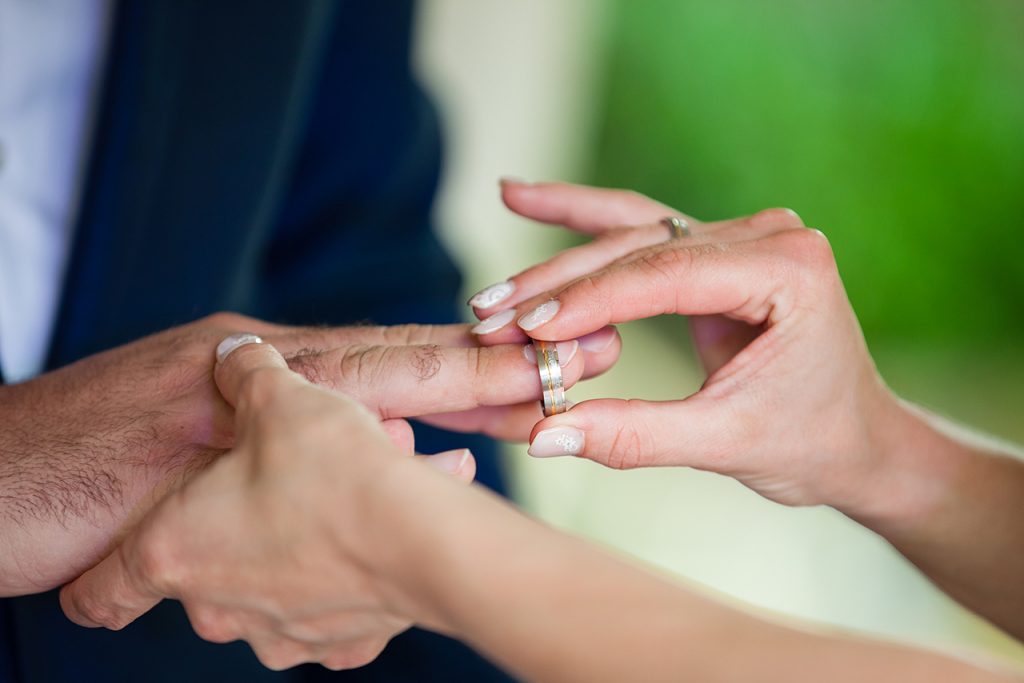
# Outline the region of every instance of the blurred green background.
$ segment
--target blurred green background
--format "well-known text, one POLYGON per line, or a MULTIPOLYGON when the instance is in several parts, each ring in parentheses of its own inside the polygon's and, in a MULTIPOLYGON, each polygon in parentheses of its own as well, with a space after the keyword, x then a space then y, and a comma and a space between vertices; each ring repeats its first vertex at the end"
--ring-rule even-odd
POLYGON ((1015 0, 741 0, 702 2, 618 0, 605 27, 610 46, 592 180, 597 184, 635 188, 701 218, 726 218, 778 205, 795 207, 808 224, 822 228, 832 242, 850 296, 870 342, 889 341, 963 345, 1024 340, 1024 4, 1015 0))

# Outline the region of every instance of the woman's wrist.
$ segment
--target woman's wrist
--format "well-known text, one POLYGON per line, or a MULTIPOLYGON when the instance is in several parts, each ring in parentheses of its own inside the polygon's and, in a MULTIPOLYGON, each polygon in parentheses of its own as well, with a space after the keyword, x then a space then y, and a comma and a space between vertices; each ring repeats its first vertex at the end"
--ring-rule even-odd
POLYGON ((401 614, 421 626, 448 634, 452 627, 441 608, 447 588, 445 576, 451 542, 451 529, 465 523, 467 512, 460 510, 459 499, 470 490, 468 486, 413 459, 392 459, 385 467, 375 468, 370 481, 358 491, 359 503, 353 517, 358 525, 351 539, 346 539, 358 561, 366 568, 382 597, 394 613, 401 614))
POLYGON ((868 414, 868 437, 861 457, 869 466, 848 499, 835 506, 853 519, 877 531, 911 530, 936 517, 942 510, 951 506, 959 488, 958 484, 969 461, 970 453, 966 446, 937 428, 933 419, 923 410, 886 390, 885 395, 868 414))

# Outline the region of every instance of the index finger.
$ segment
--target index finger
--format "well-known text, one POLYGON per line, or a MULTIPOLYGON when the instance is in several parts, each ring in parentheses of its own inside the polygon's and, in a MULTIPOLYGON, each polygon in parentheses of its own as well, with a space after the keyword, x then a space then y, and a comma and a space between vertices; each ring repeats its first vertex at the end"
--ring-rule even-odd
POLYGON ((579 337, 606 325, 671 313, 690 315, 722 314, 754 325, 780 319, 793 305, 792 290, 785 286, 798 273, 801 259, 824 262, 819 256, 828 249, 826 239, 817 231, 794 229, 749 242, 688 245, 671 243, 641 253, 635 259, 617 264, 572 283, 539 305, 535 301, 517 311, 519 327, 533 338, 551 341, 579 337))

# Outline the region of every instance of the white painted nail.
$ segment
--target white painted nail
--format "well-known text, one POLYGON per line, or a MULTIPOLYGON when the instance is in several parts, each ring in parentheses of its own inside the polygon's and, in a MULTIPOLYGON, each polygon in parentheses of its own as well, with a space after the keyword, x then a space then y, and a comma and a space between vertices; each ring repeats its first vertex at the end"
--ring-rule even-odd
POLYGON ((552 299, 540 305, 519 319, 518 323, 519 327, 526 331, 530 331, 550 321, 558 312, 561 304, 556 300, 552 299))
POLYGON ((495 314, 483 320, 471 329, 472 334, 483 335, 488 334, 496 331, 504 327, 514 319, 516 313, 514 309, 509 309, 495 314))
MULTIPOLYGON (((575 356, 580 346, 578 340, 572 340, 565 342, 558 342, 555 346, 559 362, 559 366, 563 367, 569 364, 575 356)), ((523 355, 528 362, 534 365, 537 363, 536 356, 536 352, 532 343, 523 346, 523 355)))
POLYGON ((509 297, 515 290, 515 284, 510 281, 505 281, 490 285, 477 293, 469 299, 468 304, 476 308, 485 309, 491 308, 509 297))
POLYGON ((585 441, 584 433, 580 430, 572 427, 556 427, 539 432, 534 438, 529 447, 528 454, 534 457, 551 457, 569 455, 576 455, 582 452, 585 441))
POLYGON ((258 344, 263 343, 262 338, 257 335, 250 333, 237 333, 229 336, 222 340, 218 345, 216 349, 216 357, 218 363, 222 363, 229 355, 242 346, 250 344, 258 344))

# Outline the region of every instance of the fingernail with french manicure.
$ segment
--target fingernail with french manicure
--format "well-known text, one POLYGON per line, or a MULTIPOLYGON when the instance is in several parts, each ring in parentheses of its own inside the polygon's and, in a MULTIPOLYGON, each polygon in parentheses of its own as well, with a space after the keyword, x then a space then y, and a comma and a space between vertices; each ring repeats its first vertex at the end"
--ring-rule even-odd
POLYGON ((510 281, 504 281, 498 283, 492 284, 478 292, 469 299, 468 305, 482 309, 488 309, 507 299, 515 290, 515 284, 510 281))
POLYGON ((550 321, 559 312, 560 304, 557 300, 553 299, 538 306, 534 309, 520 318, 518 322, 519 327, 526 331, 530 331, 550 321))
POLYGON ((600 352, 606 350, 611 344, 615 338, 616 334, 616 329, 612 326, 607 326, 599 330, 586 335, 578 339, 580 345, 585 351, 594 352, 600 352))
POLYGON ((516 313, 514 309, 510 309, 497 313, 483 320, 471 329, 472 333, 478 335, 485 335, 496 331, 508 325, 514 318, 516 313))
MULTIPOLYGON (((580 347, 580 343, 576 340, 556 343, 555 347, 558 356, 559 366, 563 367, 569 364, 572 360, 580 347)), ((535 365, 537 363, 536 354, 533 343, 523 346, 523 354, 528 362, 535 365)))
POLYGON ((582 452, 585 441, 584 433, 580 430, 572 427, 556 427, 539 432, 532 441, 528 450, 528 454, 534 457, 550 457, 570 455, 576 455, 582 452))
POLYGON ((427 462, 441 470, 453 474, 458 473, 463 467, 469 458, 471 453, 469 449, 458 449, 460 450, 449 451, 431 456, 427 457, 427 462))

